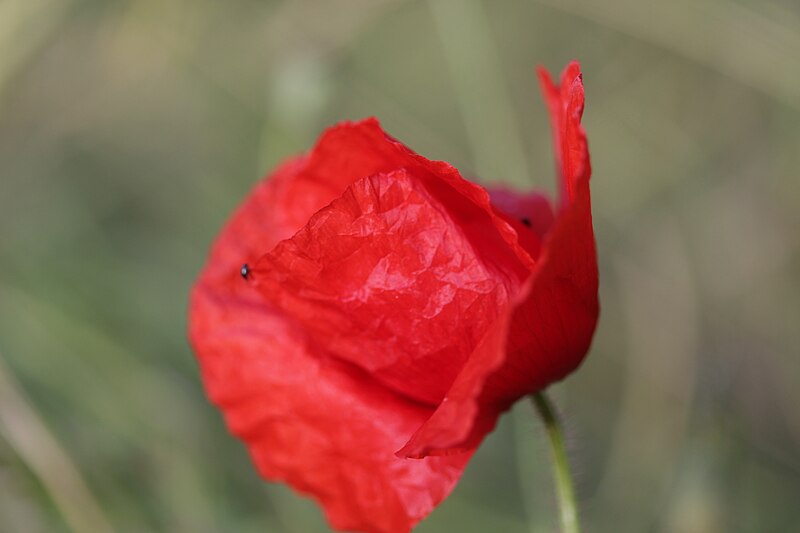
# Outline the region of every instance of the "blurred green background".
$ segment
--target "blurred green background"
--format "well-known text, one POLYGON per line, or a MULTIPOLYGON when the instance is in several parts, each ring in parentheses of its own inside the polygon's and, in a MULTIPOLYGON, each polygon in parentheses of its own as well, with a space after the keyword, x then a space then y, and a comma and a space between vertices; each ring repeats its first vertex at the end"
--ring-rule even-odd
MULTIPOLYGON (((318 508, 283 487, 260 482, 240 444, 226 433, 219 413, 207 403, 185 335, 187 292, 220 225, 259 177, 283 158, 309 148, 323 127, 340 120, 377 115, 388 131, 428 157, 451 161, 468 176, 554 190, 550 132, 532 68, 541 63, 558 72, 573 57, 582 61, 587 98, 585 119, 594 163, 593 196, 601 269, 602 316, 593 349, 581 370, 552 392, 566 419, 586 532, 792 532, 800 525, 800 7, 795 0, 679 0, 655 3, 632 0, 438 0, 422 1, 0 0, 0 532, 326 532, 318 508)), ((451 497, 418 527, 418 532, 555 532, 556 512, 545 440, 530 404, 523 402, 490 435, 451 497)))

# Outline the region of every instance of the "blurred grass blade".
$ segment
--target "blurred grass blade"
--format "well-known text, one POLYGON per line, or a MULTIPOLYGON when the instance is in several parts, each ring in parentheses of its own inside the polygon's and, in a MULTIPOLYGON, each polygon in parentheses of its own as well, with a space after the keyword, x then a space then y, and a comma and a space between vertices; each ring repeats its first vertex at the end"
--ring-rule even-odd
POLYGON ((501 66, 501 56, 493 39, 483 4, 478 0, 429 0, 432 16, 442 42, 443 49, 467 132, 474 161, 474 171, 484 180, 502 180, 521 185, 530 185, 532 179, 511 100, 503 80, 501 66))
POLYGON ((52 499, 70 529, 76 533, 100 533, 113 531, 112 527, 75 466, 66 452, 55 439, 14 381, 0 354, 0 434, 39 480, 52 499))
POLYGON ((59 24, 68 13, 71 3, 66 0, 0 0, 0 99, 7 84, 14 76, 18 69, 24 66, 32 55, 43 45, 59 26, 59 24))

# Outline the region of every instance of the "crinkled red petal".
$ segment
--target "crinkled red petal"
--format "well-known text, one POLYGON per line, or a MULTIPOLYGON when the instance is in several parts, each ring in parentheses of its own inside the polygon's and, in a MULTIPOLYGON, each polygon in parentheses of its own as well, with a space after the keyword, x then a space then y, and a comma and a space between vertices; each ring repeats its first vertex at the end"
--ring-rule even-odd
MULTIPOLYGON (((486 211, 487 217, 484 227, 477 227, 474 220, 461 220, 461 213, 452 212, 455 223, 471 224, 473 234, 488 231, 497 233, 506 242, 510 249, 526 267, 532 268, 534 261, 518 241, 518 232, 492 205, 487 191, 482 187, 463 179, 458 170, 446 162, 427 160, 384 132, 376 119, 369 118, 358 122, 346 122, 330 128, 323 134, 314 148, 307 156, 307 160, 287 188, 286 195, 294 215, 292 222, 296 230, 300 230, 314 213, 338 197, 356 180, 378 174, 404 169, 424 182, 429 191, 446 205, 454 195, 461 197, 471 209, 476 208, 486 211)), ((263 248, 261 253, 266 253, 271 248, 263 248)))
POLYGON ((253 285, 239 276, 240 263, 258 257, 278 240, 293 235, 297 213, 286 201, 286 191, 297 184, 293 181, 307 160, 301 157, 282 166, 271 179, 258 185, 218 237, 207 264, 193 290, 190 311, 190 338, 199 360, 205 386, 211 401, 220 407, 231 431, 244 441, 260 473, 268 479, 285 482, 319 501, 334 528, 379 533, 406 532, 451 492, 471 454, 414 461, 399 459, 393 455, 433 410, 391 392, 353 366, 331 359, 308 344, 305 333, 267 302, 253 285))
POLYGON ((522 396, 535 392, 564 377, 578 366, 587 353, 596 324, 599 309, 597 296, 598 276, 589 187, 590 164, 585 134, 580 122, 585 98, 578 63, 572 63, 565 69, 560 87, 554 86, 546 72, 540 71, 543 89, 552 118, 557 161, 565 195, 530 278, 512 301, 510 308, 502 314, 464 366, 439 408, 398 453, 407 457, 442 455, 474 448, 493 427, 499 414, 522 396))
POLYGON ((491 214, 458 193, 437 194, 443 185, 435 176, 418 177, 405 169, 357 180, 345 193, 319 212, 294 237, 283 242, 259 261, 254 269, 254 281, 264 297, 300 325, 319 349, 366 370, 371 378, 416 401, 435 406, 441 401, 470 354, 522 283, 528 271, 491 224, 491 214))

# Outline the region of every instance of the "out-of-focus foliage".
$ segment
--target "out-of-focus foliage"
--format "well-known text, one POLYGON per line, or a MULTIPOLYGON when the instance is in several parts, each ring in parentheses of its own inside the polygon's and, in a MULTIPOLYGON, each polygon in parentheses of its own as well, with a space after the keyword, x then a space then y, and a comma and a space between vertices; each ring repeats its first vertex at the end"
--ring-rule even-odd
MULTIPOLYGON (((594 162, 593 196, 601 266, 602 316, 593 350, 583 367, 554 393, 567 420, 587 532, 789 532, 800 523, 800 11, 795 1, 706 0, 663 2, 570 0, 284 1, 139 0, 1 0, 0 5, 0 531, 325 532, 324 522, 315 505, 255 476, 242 445, 227 435, 218 412, 206 402, 185 336, 186 295, 216 230, 255 181, 282 158, 309 147, 323 127, 339 120, 376 115, 391 133, 428 157, 450 160, 468 175, 553 190, 552 159, 547 118, 535 85, 534 64, 558 70, 572 57, 582 61, 587 98, 586 123, 594 162)), ((555 531, 555 512, 546 450, 530 405, 521 404, 488 439, 450 499, 418 528, 420 532, 555 531)))

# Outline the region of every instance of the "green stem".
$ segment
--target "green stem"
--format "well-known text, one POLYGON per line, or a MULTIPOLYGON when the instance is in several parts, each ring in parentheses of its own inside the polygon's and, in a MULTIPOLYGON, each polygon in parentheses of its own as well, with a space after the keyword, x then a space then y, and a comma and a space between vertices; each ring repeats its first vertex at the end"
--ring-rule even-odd
POLYGON ((549 439, 554 468, 555 478, 560 514, 561 529, 563 533, 580 533, 580 528, 574 488, 567 457, 562 428, 551 404, 543 391, 532 396, 533 402, 545 425, 549 439))

